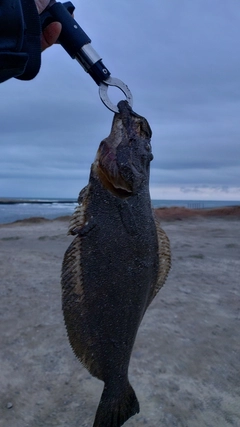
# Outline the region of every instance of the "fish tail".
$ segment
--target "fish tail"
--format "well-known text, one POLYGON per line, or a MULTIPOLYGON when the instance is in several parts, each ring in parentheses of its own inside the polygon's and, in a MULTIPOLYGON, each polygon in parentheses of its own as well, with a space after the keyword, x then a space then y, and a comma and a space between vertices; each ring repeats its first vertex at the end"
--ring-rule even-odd
POLYGON ((112 393, 110 389, 105 385, 104 388, 99 405, 97 410, 93 427, 119 427, 123 425, 129 418, 139 412, 139 403, 135 393, 132 387, 128 381, 126 387, 120 392, 122 393, 116 395, 116 391, 112 393))

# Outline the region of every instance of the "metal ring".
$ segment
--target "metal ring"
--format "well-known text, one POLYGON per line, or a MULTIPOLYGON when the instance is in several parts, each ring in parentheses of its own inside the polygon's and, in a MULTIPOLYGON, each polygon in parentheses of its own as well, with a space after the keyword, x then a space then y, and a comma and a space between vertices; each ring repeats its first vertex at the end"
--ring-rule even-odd
POLYGON ((111 102, 107 94, 108 86, 114 86, 118 88, 123 92, 126 97, 127 102, 128 102, 131 107, 133 106, 133 98, 131 92, 126 84, 125 84, 120 80, 116 78, 109 77, 109 78, 101 83, 100 82, 99 89, 99 94, 100 98, 106 107, 112 111, 118 113, 119 111, 118 107, 111 102))

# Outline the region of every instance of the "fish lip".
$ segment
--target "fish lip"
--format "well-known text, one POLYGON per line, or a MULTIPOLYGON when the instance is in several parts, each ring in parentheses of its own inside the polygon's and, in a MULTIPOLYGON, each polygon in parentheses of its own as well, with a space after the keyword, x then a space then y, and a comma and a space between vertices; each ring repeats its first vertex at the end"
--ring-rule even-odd
POLYGON ((115 169, 118 170, 118 168, 116 160, 115 161, 115 162, 112 161, 112 166, 114 164, 115 167, 112 167, 111 170, 105 168, 101 162, 102 161, 98 161, 97 170, 98 176, 104 186, 105 187, 113 194, 121 198, 126 198, 131 196, 133 192, 133 190, 127 182, 123 179, 119 173, 119 172, 115 173, 115 169))
POLYGON ((101 142, 99 147, 95 161, 95 170, 103 186, 115 195, 121 197, 129 197, 132 193, 132 188, 130 184, 124 178, 121 174, 120 167, 117 160, 117 147, 121 144, 121 140, 117 141, 115 145, 106 139, 101 142))

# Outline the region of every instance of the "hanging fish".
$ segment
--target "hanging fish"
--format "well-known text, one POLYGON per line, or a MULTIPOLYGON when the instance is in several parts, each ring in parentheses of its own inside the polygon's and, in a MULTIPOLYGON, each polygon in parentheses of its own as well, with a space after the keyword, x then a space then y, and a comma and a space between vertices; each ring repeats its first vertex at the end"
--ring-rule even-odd
POLYGON ((139 412, 139 404, 134 391, 128 380, 128 369, 131 353, 139 326, 147 308, 165 281, 169 271, 171 261, 169 240, 153 214, 149 192, 149 184, 150 162, 153 158, 150 145, 151 129, 146 119, 133 112, 127 101, 122 101, 118 104, 119 112, 115 114, 110 135, 101 142, 94 162, 92 166, 88 185, 79 193, 79 203, 70 222, 69 233, 76 236, 65 253, 62 269, 62 300, 64 317, 70 343, 75 354, 91 374, 104 382, 104 388, 96 414, 93 427, 118 427, 123 425, 130 417, 139 412))

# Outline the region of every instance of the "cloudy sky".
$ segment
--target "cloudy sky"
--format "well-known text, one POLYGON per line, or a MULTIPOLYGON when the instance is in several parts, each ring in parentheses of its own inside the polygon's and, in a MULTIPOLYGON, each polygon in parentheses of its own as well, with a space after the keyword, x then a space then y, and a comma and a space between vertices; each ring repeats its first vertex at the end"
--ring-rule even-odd
MULTIPOLYGON (((151 195, 155 199, 240 200, 240 0, 75 0, 75 18, 92 40, 92 46, 100 55, 113 76, 121 79, 128 85, 133 94, 135 111, 148 119, 153 131, 152 142, 154 157, 151 167, 151 195)), ((61 46, 56 45, 43 53, 41 71, 31 83, 13 80, 0 84, 0 197, 76 197, 83 186, 87 184, 90 167, 100 141, 109 134, 113 115, 99 100, 97 85, 75 60, 71 59, 61 46)), ((115 102, 123 98, 121 91, 113 90, 108 93, 115 102)))

